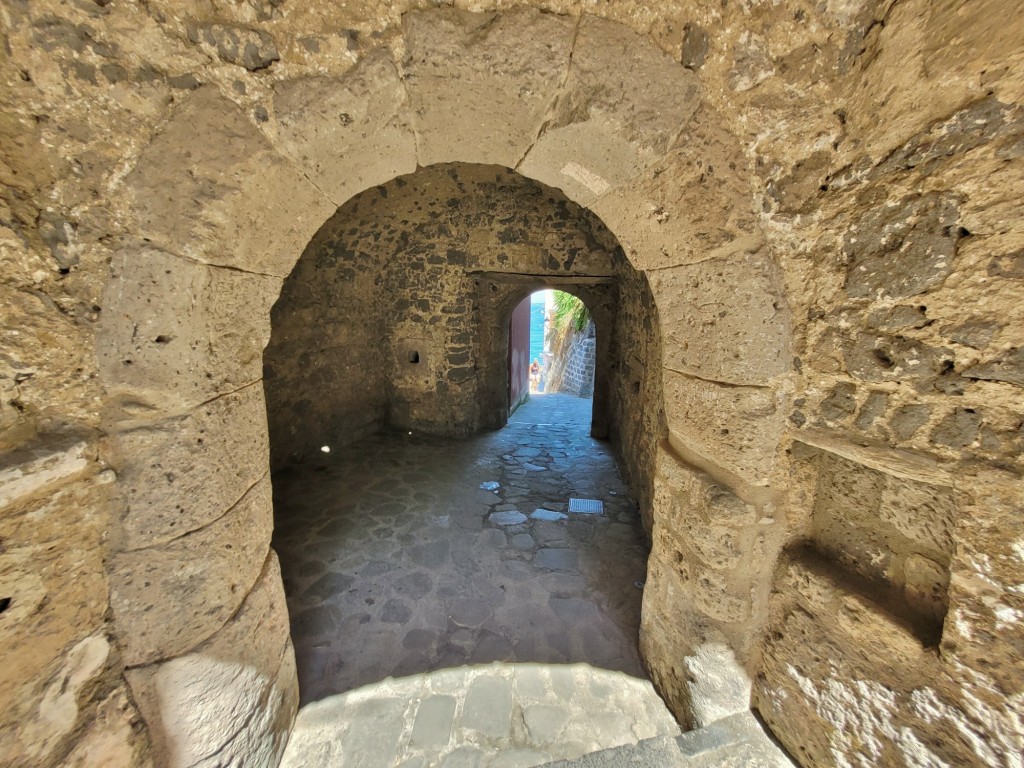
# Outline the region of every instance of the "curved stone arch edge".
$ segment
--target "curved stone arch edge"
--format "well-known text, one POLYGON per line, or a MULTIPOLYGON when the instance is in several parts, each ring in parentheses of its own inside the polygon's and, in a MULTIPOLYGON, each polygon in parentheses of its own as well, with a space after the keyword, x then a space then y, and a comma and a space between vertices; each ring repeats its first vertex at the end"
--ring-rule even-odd
MULTIPOLYGON (((277 282, 276 290, 279 294, 281 283, 297 260, 302 250, 295 252, 289 268, 284 273, 245 269, 232 265, 210 262, 198 256, 202 251, 186 255, 181 253, 169 243, 160 243, 159 248, 170 255, 183 260, 201 265, 212 270, 224 270, 261 276, 277 282)), ((614 201, 614 194, 619 190, 628 188, 637 180, 643 177, 651 166, 669 156, 677 143, 685 134, 685 124, 671 139, 665 152, 623 182, 614 187, 610 187, 601 194, 581 205, 597 213, 607 201, 614 201)), ((312 187, 325 202, 329 202, 329 207, 336 209, 340 204, 335 200, 310 177, 308 169, 303 167, 283 152, 276 142, 272 141, 264 132, 260 131, 264 141, 263 149, 269 150, 278 161, 285 163, 308 184, 312 187)), ((636 243, 631 247, 625 248, 627 258, 636 270, 647 274, 651 271, 649 260, 646 267, 635 260, 635 255, 641 252, 645 240, 643 236, 629 238, 629 231, 623 231, 624 220, 617 225, 610 225, 602 215, 602 219, 621 244, 636 243)), ((239 600, 235 610, 225 620, 223 626, 211 633, 200 638, 188 649, 182 655, 192 652, 215 637, 228 623, 248 597, 244 594, 239 600)), ((302 240, 307 243, 323 222, 310 220, 300 232, 292 232, 292 236, 281 238, 285 240, 302 240)), ((529 165, 523 162, 535 146, 535 141, 515 164, 517 172, 548 185, 550 181, 537 175, 531 175, 529 165)), ((363 183, 362 188, 352 191, 346 199, 350 199, 361 192, 389 181, 395 175, 391 175, 386 178, 377 178, 363 183)), ((228 108, 241 112, 240 108, 221 94, 220 98, 228 108)), ((117 379, 107 382, 108 391, 119 389, 117 379)), ((419 150, 419 135, 410 122, 409 129, 416 138, 418 154, 419 150)), ((560 187, 572 200, 574 190, 560 187)), ((550 100, 551 105, 555 104, 561 93, 556 93, 550 100)), ((409 109, 408 96, 407 92, 405 109, 409 109)), ((147 663, 155 664, 162 662, 158 659, 147 663)), ((271 240, 275 237, 264 235, 265 240, 271 240)), ((543 133, 543 124, 538 134, 538 139, 543 133)), ((264 347, 269 337, 268 333, 263 342, 264 347)), ((258 380, 248 382, 254 385, 258 380)), ((262 429, 266 430, 265 421, 262 429)), ((638 208, 642 205, 637 203, 638 208)))
POLYGON ((507 330, 513 311, 535 292, 551 289, 570 293, 583 302, 590 312, 597 331, 597 363, 591 413, 590 436, 599 439, 611 438, 611 383, 612 371, 610 358, 613 329, 618 308, 618 281, 616 275, 558 275, 487 272, 468 273, 475 286, 480 305, 481 331, 481 358, 494 364, 485 367, 481 385, 481 426, 486 429, 499 429, 507 423, 508 410, 507 393, 507 373, 500 361, 507 357, 509 340, 507 330))

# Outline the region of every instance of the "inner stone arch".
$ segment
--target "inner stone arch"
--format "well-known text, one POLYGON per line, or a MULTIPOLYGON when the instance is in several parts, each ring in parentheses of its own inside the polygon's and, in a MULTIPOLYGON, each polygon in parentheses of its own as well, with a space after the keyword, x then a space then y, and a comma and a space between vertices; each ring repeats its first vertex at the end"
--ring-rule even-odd
POLYGON ((308 701, 379 680, 372 675, 396 676, 473 662, 586 663, 644 677, 637 643, 641 596, 632 584, 643 576, 646 537, 611 452, 586 436, 610 439, 638 483, 661 434, 638 430, 645 413, 662 405, 643 399, 659 369, 659 344, 656 311, 645 277, 632 268, 614 236, 595 215, 554 189, 500 166, 445 162, 419 169, 355 196, 326 221, 304 250, 271 312, 272 334, 264 355, 264 375, 275 498, 275 547, 281 556, 303 696, 308 701), (519 461, 550 478, 533 486, 524 477, 518 491, 480 491, 482 464, 504 478, 511 453, 549 451, 537 429, 563 444, 569 422, 576 424, 580 407, 567 405, 566 421, 491 439, 432 441, 426 435, 460 439, 503 427, 509 416, 507 356, 510 315, 522 299, 545 287, 567 290, 586 303, 598 332, 595 397, 581 401, 592 416, 575 441, 553 457, 519 461), (607 499, 609 528, 578 519, 571 534, 563 513, 571 495, 594 495, 601 481, 620 489, 607 499), (469 610, 493 611, 491 627, 453 630, 446 623, 469 610), (593 619, 591 643, 573 640, 571 628, 584 610, 593 619), (393 476, 386 500, 377 488, 395 461, 409 467, 410 478, 393 476), (612 579, 598 552, 617 545, 620 577, 612 579), (530 583, 529 595, 505 602, 503 590, 530 583), (374 535, 383 529, 396 549, 383 556, 374 535), (514 521, 503 508, 505 497, 519 499, 514 521), (418 538, 410 538, 403 517, 421 525, 418 538), (431 451, 457 459, 446 463, 435 459, 424 473, 431 451), (555 520, 527 519, 536 506, 555 520), (417 646, 414 654, 399 644, 405 635, 417 646), (376 472, 365 456, 381 456, 376 472), (604 541, 607 529, 624 538, 604 541), (393 491, 408 486, 406 497, 393 491))
MULTIPOLYGON (((599 332, 598 392, 595 398, 592 434, 607 438, 615 421, 613 399, 620 411, 633 401, 639 382, 618 380, 630 370, 622 361, 623 339, 635 349, 657 349, 653 302, 644 277, 631 268, 615 238, 595 215, 555 190, 500 166, 449 163, 430 166, 355 196, 317 231, 285 282, 272 312, 272 336, 263 358, 273 467, 314 458, 325 445, 341 446, 384 426, 461 437, 485 428, 501 428, 508 414, 506 373, 500 362, 507 356, 507 325, 514 306, 535 289, 561 286, 579 296, 590 308, 599 332)), ((656 360, 645 369, 657 371, 656 360)))
MULTIPOLYGON (((400 63, 384 48, 370 50, 344 75, 279 81, 272 86, 273 116, 262 130, 214 85, 203 86, 182 99, 126 179, 139 238, 116 255, 101 335, 100 364, 108 394, 109 461, 116 467, 128 505, 109 566, 115 631, 125 647, 129 683, 160 747, 195 762, 213 741, 222 754, 237 753, 180 694, 215 653, 254 671, 250 693, 210 682, 202 695, 227 707, 255 698, 262 702, 255 724, 273 720, 273 728, 244 736, 273 752, 293 720, 295 679, 277 558, 271 547, 270 458, 262 382, 262 348, 270 339, 270 309, 303 248, 340 203, 418 167, 457 159, 499 165, 557 189, 608 222, 631 265, 655 273, 657 280, 627 269, 618 276, 620 328, 636 329, 618 342, 607 410, 649 532, 665 514, 675 517, 695 494, 763 487, 772 482, 780 426, 758 422, 760 412, 782 413, 774 393, 786 372, 773 362, 743 376, 758 382, 756 391, 741 389, 731 359, 783 358, 782 346, 766 348, 743 320, 752 309, 769 330, 779 325, 779 295, 755 217, 742 212, 749 193, 737 169, 745 167, 739 148, 713 112, 701 113, 688 140, 680 141, 699 104, 699 82, 646 38, 614 22, 583 15, 577 21, 525 9, 495 16, 440 9, 406 14, 402 29, 408 47, 400 63), (723 278, 713 290, 728 294, 730 281, 751 273, 760 276, 726 311, 726 346, 685 329, 662 345, 653 311, 692 306, 708 274, 723 278), (718 174, 712 187, 680 188, 677 183, 706 151, 731 172, 718 174), (273 637, 261 634, 258 659, 231 640, 260 624, 274 627, 273 637), (489 120, 493 130, 450 135, 447 128, 454 102, 466 124, 489 120), (659 472, 686 479, 659 495, 659 472), (718 226, 698 221, 697 212, 712 205, 718 226), (733 438, 722 440, 721 424, 736 421, 733 438), (173 506, 187 485, 187 515, 173 506), (199 153, 193 147, 196 133, 211 137, 199 153), (172 451, 181 474, 164 471, 172 451), (626 290, 652 299, 623 302, 626 290), (714 229, 692 246, 693 230, 714 229), (659 406, 633 410, 634 397, 659 406), (183 279, 196 286, 190 295, 177 289, 183 279), (523 87, 536 96, 524 111, 523 87), (680 454, 700 470, 695 481, 680 454), (535 43, 548 51, 540 66, 535 43)), ((713 594, 683 608, 693 619, 662 624, 679 609, 680 578, 704 581, 702 562, 683 574, 671 568, 675 543, 654 537, 658 561, 645 592, 645 655, 655 680, 683 723, 689 726, 687 675, 672 663, 712 636, 746 665, 758 626, 744 597, 738 619, 719 610, 713 594)), ((469 431, 504 419, 504 381, 481 378, 481 402, 493 405, 475 414, 476 424, 437 419, 428 428, 469 431)), ((750 579, 767 591, 771 557, 754 574, 747 568, 729 589, 751 595, 750 579)), ((496 268, 477 275, 485 296, 498 295, 506 273, 496 268)), ((430 363, 417 344, 391 359, 421 371, 430 363)), ((722 309, 695 310, 690 328, 719 323, 722 309)), ((406 396, 394 413, 416 418, 418 398, 406 396)), ((324 447, 295 435, 298 455, 324 447)), ((747 711, 750 696, 737 695, 729 711, 747 711)), ((568 268, 563 264, 540 271, 547 282, 568 268)), ((565 274, 575 281, 608 277, 565 274)))

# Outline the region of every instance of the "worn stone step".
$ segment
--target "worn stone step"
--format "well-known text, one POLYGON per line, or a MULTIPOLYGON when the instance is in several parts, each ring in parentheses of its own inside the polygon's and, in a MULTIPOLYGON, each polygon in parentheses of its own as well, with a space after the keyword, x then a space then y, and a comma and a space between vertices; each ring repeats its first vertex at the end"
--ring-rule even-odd
POLYGON ((574 759, 564 759, 547 764, 545 768, 715 768, 727 766, 731 768, 794 768, 793 764, 765 732, 752 713, 742 712, 678 736, 660 736, 589 753, 574 759))
POLYGON ((545 764, 545 768, 674 768, 687 765, 676 739, 670 736, 662 736, 646 739, 634 744, 628 744, 589 753, 577 758, 561 760, 545 764))
POLYGON ((678 726, 649 681, 587 665, 499 664, 452 668, 396 679, 391 679, 303 706, 284 755, 283 768, 311 768, 357 765, 363 768, 382 768, 474 765, 525 768, 665 736, 671 745, 679 734, 678 726))

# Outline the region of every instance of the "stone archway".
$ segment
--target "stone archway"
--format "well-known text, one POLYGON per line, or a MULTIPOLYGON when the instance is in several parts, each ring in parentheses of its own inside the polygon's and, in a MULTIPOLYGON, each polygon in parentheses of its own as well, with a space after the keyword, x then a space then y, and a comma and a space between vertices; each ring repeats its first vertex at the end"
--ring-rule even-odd
POLYGON ((396 62, 388 48, 370 50, 342 77, 313 77, 276 84, 267 122, 256 124, 226 96, 208 85, 187 96, 124 181, 133 204, 138 242, 116 257, 98 347, 106 392, 107 459, 117 471, 125 506, 109 566, 115 627, 124 651, 128 679, 160 751, 174 766, 236 756, 272 762, 282 747, 295 711, 295 678, 276 557, 269 547, 271 522, 266 419, 260 378, 270 307, 303 247, 326 218, 352 195, 423 165, 446 161, 498 164, 555 187, 599 215, 619 238, 633 267, 647 272, 662 321, 664 369, 651 372, 649 391, 663 393, 670 445, 646 451, 636 470, 654 479, 654 552, 645 605, 645 653, 656 680, 683 719, 689 719, 688 672, 677 663, 712 641, 746 663, 758 617, 751 589, 767 592, 773 539, 761 537, 763 566, 711 567, 698 557, 685 572, 668 567, 676 552, 661 520, 685 531, 688 499, 705 499, 700 515, 735 527, 736 542, 754 541, 762 515, 733 515, 733 506, 770 506, 786 392, 788 323, 778 284, 738 169, 745 163, 735 143, 712 114, 701 111, 698 77, 626 27, 585 15, 576 20, 529 10, 484 15, 443 9, 406 14, 400 33, 406 55, 396 62), (680 583, 698 588, 694 597, 680 598, 680 583), (709 476, 683 468, 678 453, 709 476), (710 494, 711 478, 731 489, 710 494))
MULTIPOLYGON (((504 330, 514 308, 534 291, 552 288, 568 291, 580 298, 589 309, 597 327, 598 343, 590 435, 599 439, 607 439, 610 433, 611 356, 610 351, 611 333, 617 313, 617 278, 611 275, 600 277, 577 276, 525 275, 502 273, 479 273, 474 276, 484 332, 481 340, 482 354, 496 360, 507 354, 508 337, 504 330)), ((483 394, 485 413, 484 426, 494 429, 504 426, 508 412, 503 371, 497 365, 487 367, 483 394)))

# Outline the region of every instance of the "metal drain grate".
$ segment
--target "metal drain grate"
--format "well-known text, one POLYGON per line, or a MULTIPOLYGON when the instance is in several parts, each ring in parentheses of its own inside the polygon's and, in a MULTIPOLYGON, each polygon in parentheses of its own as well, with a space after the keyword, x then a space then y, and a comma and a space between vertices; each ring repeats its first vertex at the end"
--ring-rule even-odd
POLYGON ((603 502, 599 500, 591 499, 569 498, 569 512, 585 514, 603 514, 603 502))

